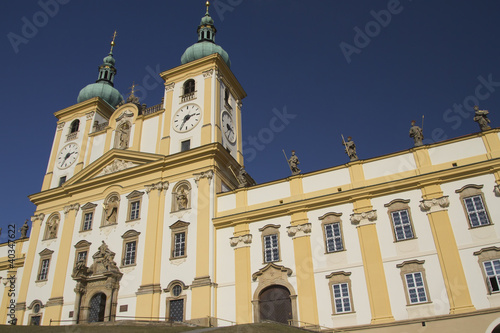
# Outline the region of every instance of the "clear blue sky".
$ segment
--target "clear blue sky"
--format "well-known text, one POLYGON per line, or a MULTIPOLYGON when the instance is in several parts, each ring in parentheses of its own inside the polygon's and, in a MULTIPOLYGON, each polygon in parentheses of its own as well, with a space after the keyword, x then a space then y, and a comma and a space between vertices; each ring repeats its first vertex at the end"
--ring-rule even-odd
MULTIPOLYGON (((358 148, 359 158, 364 159, 410 148, 413 144, 408 135, 411 120, 425 116, 424 131, 426 143, 477 132, 479 127, 472 120, 470 108, 477 100, 482 109, 489 109, 493 127, 500 125, 500 48, 498 44, 500 3, 496 0, 465 1, 396 0, 340 0, 336 1, 262 0, 212 0, 211 14, 218 30, 216 40, 231 56, 232 70, 248 94, 243 103, 243 137, 246 142, 246 168, 258 183, 290 176, 282 151, 296 150, 302 171, 307 172, 347 163, 340 136, 352 136, 358 148), (286 125, 272 131, 270 124, 278 109, 281 114, 285 108, 290 117, 286 125), (248 144, 254 137, 258 146, 248 144), (453 108, 464 104, 463 111, 453 108)), ((153 74, 179 65, 183 51, 197 40, 196 29, 205 10, 204 0, 165 1, 25 0, 21 1, 3 1, 0 5, 0 41, 2 120, 0 124, 2 139, 0 173, 2 189, 0 227, 4 228, 0 243, 7 240, 7 224, 16 223, 18 228, 36 210, 26 197, 40 190, 57 124, 53 113, 76 103, 79 90, 97 79, 97 67, 109 50, 109 43, 114 29, 118 30, 115 51, 117 74, 114 86, 126 96, 133 81, 142 86, 142 102, 152 105, 159 103, 163 93, 162 86, 153 74)))

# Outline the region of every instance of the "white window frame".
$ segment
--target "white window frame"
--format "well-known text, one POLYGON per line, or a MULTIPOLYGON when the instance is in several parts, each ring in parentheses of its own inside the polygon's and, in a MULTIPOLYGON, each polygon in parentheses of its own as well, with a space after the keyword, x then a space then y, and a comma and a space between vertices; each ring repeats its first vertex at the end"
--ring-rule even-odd
POLYGON ((413 230, 408 209, 403 209, 401 210, 393 211, 390 213, 396 239, 396 241, 400 241, 414 238, 413 230), (406 213, 406 220, 405 222, 402 213, 406 213))
POLYGON ((485 227, 493 224, 491 217, 489 214, 487 206, 484 195, 482 191, 483 185, 470 184, 463 186, 461 189, 454 191, 460 195, 460 200, 462 204, 470 229, 485 227), (478 208, 477 205, 478 205, 475 199, 478 199, 482 208, 478 208), (467 203, 469 200, 469 204, 467 203))
POLYGON ((425 260, 418 260, 414 259, 414 260, 405 261, 401 264, 397 264, 396 267, 400 269, 400 273, 401 277, 405 290, 405 295, 407 303, 407 306, 410 306, 427 303, 431 303, 431 299, 428 286, 426 280, 426 274, 424 266, 425 260), (420 280, 417 283, 417 277, 420 280), (416 294, 416 302, 414 297, 416 294), (412 280, 408 281, 410 277, 412 280))
POLYGON ((414 272, 405 274, 405 281, 406 285, 410 304, 428 303, 428 299, 422 272, 414 272))
POLYGON ((261 233, 263 260, 263 264, 265 264, 273 262, 277 262, 281 261, 280 240, 280 236, 279 231, 280 225, 269 224, 259 229, 261 233), (268 253, 270 256, 269 258, 268 253))
POLYGON ((494 259, 492 260, 484 261, 483 264, 484 271, 487 278, 489 289, 491 293, 499 293, 500 291, 500 259, 494 259), (496 286, 496 290, 494 290, 494 285, 493 287, 492 281, 495 281, 496 286), (490 266, 489 268, 486 266, 490 266))
POLYGON ((472 228, 483 226, 491 224, 488 215, 483 199, 481 195, 473 195, 475 196, 466 197, 462 199, 467 212, 470 224, 472 228), (478 208, 478 205, 477 198, 481 207, 482 208, 478 208), (477 223, 474 221, 477 220, 477 223))
POLYGON ((136 264, 137 248, 137 241, 133 240, 134 241, 126 242, 125 245, 123 262, 123 266, 127 266, 134 265, 136 264), (131 248, 132 246, 133 244, 133 248, 131 248))
POLYGON ((280 259, 279 246, 279 240, 278 235, 279 234, 276 233, 272 234, 263 236, 264 246, 264 262, 266 263, 279 261, 280 259))
POLYGON ((174 233, 174 241, 172 257, 175 258, 185 257, 186 239, 186 232, 184 231, 180 231, 182 232, 178 232, 174 233), (179 238, 183 237, 182 238, 182 239, 179 238))
POLYGON ((345 282, 342 283, 332 284, 333 301, 335 306, 335 313, 339 314, 344 313, 352 312, 351 300, 350 295, 349 288, 349 284, 345 282))
POLYGON ((333 222, 335 223, 324 224, 324 228, 326 243, 326 249, 328 253, 343 251, 344 250, 342 233, 341 226, 341 222, 333 222), (328 229, 330 226, 332 235, 330 237, 328 229))
POLYGON ((478 257, 478 262, 484 278, 486 289, 488 294, 500 294, 500 247, 491 246, 472 253, 478 257), (494 287, 491 280, 496 281, 496 286, 498 290, 494 290, 494 287), (491 270, 487 268, 488 264, 492 265, 491 266, 491 270), (495 263, 498 263, 499 266, 495 267, 495 263))

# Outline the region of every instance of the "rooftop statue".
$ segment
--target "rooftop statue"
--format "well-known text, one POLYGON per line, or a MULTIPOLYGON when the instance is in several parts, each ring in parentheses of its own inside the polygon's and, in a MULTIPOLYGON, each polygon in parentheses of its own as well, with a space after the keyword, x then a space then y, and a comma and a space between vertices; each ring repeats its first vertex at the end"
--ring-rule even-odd
POLYGON ((485 131, 491 129, 489 125, 490 121, 487 117, 490 111, 486 110, 479 110, 479 106, 475 106, 474 108, 475 112, 475 116, 474 116, 473 120, 478 123, 479 126, 481 131, 485 131))
POLYGON ((424 139, 423 132, 423 131, 419 126, 415 125, 415 120, 412 120, 411 123, 412 127, 411 127, 409 132, 409 136, 413 138, 415 147, 420 146, 422 146, 422 140, 424 139))
POLYGON ((356 146, 354 142, 352 141, 352 137, 348 136, 347 141, 348 142, 344 141, 343 137, 342 135, 343 142, 344 148, 345 146, 345 151, 348 156, 350 159, 350 161, 354 161, 358 160, 358 157, 356 151, 356 146))
POLYGON ((290 159, 288 161, 292 175, 296 175, 300 173, 302 171, 298 168, 298 164, 300 164, 298 157, 296 155, 294 150, 292 150, 290 159))

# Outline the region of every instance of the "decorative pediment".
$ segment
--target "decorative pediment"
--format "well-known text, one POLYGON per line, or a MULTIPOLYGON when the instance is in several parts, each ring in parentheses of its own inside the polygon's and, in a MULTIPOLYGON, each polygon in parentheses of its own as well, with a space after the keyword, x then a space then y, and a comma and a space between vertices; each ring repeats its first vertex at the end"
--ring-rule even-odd
POLYGON ((130 194, 126 196, 127 199, 131 199, 143 196, 144 194, 144 192, 139 191, 135 190, 134 191, 130 193, 130 194))
POLYGON ((79 183, 117 173, 127 170, 156 162, 164 159, 164 156, 155 154, 119 149, 111 149, 99 158, 68 180, 65 184, 66 187, 79 183))
POLYGON ((76 243, 74 247, 78 249, 79 248, 85 248, 90 247, 91 243, 85 240, 83 240, 79 241, 77 244, 76 243))
POLYGON ((97 205, 98 204, 94 204, 89 202, 79 208, 81 208, 81 210, 93 210, 97 205))
POLYGON ((46 248, 40 252, 39 255, 41 256, 45 256, 50 255, 55 251, 51 250, 48 250, 50 249, 46 248))
POLYGON ((103 168, 101 172, 95 176, 97 177, 113 173, 127 169, 139 165, 132 162, 118 159, 116 159, 110 164, 103 168))
POLYGON ((253 282, 254 281, 256 281, 259 277, 259 280, 264 280, 269 279, 273 280, 277 278, 277 277, 281 277, 285 281, 287 276, 291 276, 292 272, 292 270, 291 269, 284 266, 277 265, 273 263, 268 263, 267 265, 252 275, 253 282))
POLYGON ((186 222, 179 220, 171 225, 170 224, 170 229, 178 229, 188 227, 190 223, 188 222, 186 222))
POLYGON ((121 237, 125 239, 125 238, 129 238, 139 236, 140 234, 141 233, 135 230, 129 230, 125 232, 121 237))

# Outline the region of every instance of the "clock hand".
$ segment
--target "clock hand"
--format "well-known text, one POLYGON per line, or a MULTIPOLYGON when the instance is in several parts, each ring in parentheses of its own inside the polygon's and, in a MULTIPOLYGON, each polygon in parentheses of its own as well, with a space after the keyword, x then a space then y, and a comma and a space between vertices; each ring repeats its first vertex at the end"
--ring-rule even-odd
POLYGON ((71 154, 69 153, 68 152, 65 156, 65 157, 62 163, 60 164, 63 165, 64 165, 65 161, 68 159, 71 154))

